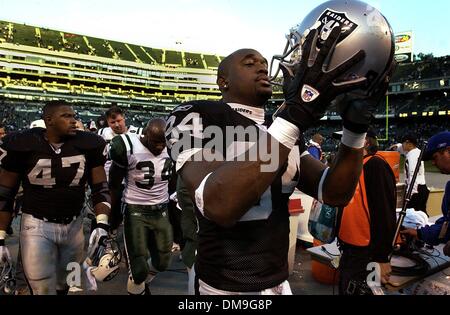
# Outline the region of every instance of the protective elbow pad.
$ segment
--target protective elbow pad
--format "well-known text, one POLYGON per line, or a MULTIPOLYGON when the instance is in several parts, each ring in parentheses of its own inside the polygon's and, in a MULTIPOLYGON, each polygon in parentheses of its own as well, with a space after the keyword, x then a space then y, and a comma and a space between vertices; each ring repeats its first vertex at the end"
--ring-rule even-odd
POLYGON ((98 204, 103 203, 107 205, 111 208, 111 198, 108 185, 106 181, 101 183, 92 185, 91 190, 91 197, 92 203, 94 207, 98 204))

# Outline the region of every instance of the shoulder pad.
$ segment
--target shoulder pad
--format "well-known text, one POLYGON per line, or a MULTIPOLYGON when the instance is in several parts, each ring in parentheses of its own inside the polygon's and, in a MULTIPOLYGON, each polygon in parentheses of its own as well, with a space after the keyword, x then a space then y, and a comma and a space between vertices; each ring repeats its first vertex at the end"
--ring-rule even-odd
POLYGON ((143 128, 140 127, 130 126, 127 133, 133 134, 142 135, 143 128))
POLYGON ((26 152, 34 151, 38 147, 44 143, 45 143, 43 136, 46 130, 43 128, 34 128, 18 132, 14 132, 7 135, 2 139, 3 141, 2 147, 7 151, 26 152))
POLYGON ((111 139, 115 137, 115 135, 111 128, 109 127, 105 128, 103 128, 98 131, 98 135, 99 135, 104 139, 107 141, 113 140, 111 139))
POLYGON ((131 140, 130 137, 139 137, 135 134, 123 134, 116 136, 111 142, 111 148, 116 148, 116 149, 120 148, 120 150, 118 151, 133 152, 133 145, 131 140))
POLYGON ((123 134, 116 137, 112 140, 110 149, 109 153, 110 157, 115 163, 124 168, 124 167, 128 166, 128 157, 133 154, 133 146, 131 141, 128 135, 123 134))
POLYGON ((76 136, 72 139, 73 143, 73 145, 79 149, 84 150, 92 150, 97 148, 106 146, 106 143, 104 139, 100 136, 94 133, 81 131, 77 131, 77 132, 76 136))

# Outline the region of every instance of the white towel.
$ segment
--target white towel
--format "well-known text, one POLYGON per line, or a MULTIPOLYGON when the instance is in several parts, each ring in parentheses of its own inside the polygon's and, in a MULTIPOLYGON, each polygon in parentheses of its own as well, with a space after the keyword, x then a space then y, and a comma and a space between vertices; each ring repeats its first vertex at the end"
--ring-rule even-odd
POLYGON ((83 267, 85 278, 86 287, 87 291, 97 291, 97 283, 95 278, 93 274, 92 275, 92 271, 94 268, 87 264, 85 260, 83 263, 83 267))
POLYGON ((405 218, 403 224, 404 227, 407 228, 415 229, 424 227, 428 225, 429 225, 428 217, 424 212, 420 211, 416 211, 413 209, 407 209, 405 218))

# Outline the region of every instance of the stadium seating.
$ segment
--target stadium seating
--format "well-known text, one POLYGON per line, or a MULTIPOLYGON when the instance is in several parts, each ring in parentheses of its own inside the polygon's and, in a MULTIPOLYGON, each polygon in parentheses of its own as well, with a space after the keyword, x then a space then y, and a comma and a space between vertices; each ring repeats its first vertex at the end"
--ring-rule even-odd
POLYGON ((204 57, 198 53, 194 53, 186 52, 183 60, 183 54, 179 51, 167 50, 145 47, 113 41, 53 30, 4 21, 0 21, 0 41, 22 45, 43 48, 53 51, 65 51, 74 53, 90 55, 107 58, 151 64, 167 65, 173 67, 179 67, 184 66, 190 68, 202 69, 206 68, 213 69, 217 68, 220 58, 213 55, 205 55, 204 57))
POLYGON ((164 64, 167 65, 177 66, 181 66, 183 65, 183 61, 181 52, 169 50, 166 50, 164 56, 164 64))
POLYGON ((201 54, 198 54, 186 52, 185 55, 184 60, 185 58, 185 63, 186 67, 193 68, 197 68, 204 69, 205 67, 201 54))
POLYGON ((207 66, 207 68, 212 69, 217 69, 221 60, 220 57, 213 55, 204 55, 204 59, 207 66))
POLYGON ((138 61, 142 63, 151 64, 156 64, 156 60, 154 59, 140 46, 129 44, 128 45, 128 46, 133 52, 136 56, 138 61))
POLYGON ((413 63, 399 64, 393 77, 393 82, 401 82, 419 80, 442 77, 446 77, 450 76, 450 56, 446 56, 444 57, 434 58, 431 60, 421 61, 413 63))

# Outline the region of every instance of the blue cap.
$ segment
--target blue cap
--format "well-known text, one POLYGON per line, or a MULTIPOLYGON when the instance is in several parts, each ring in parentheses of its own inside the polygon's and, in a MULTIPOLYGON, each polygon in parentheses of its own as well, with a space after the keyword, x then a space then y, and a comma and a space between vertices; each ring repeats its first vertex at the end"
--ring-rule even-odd
POLYGON ((444 148, 446 148, 450 146, 450 132, 446 131, 447 132, 442 132, 436 135, 429 139, 428 143, 423 159, 425 161, 431 160, 433 157, 434 153, 444 148))

